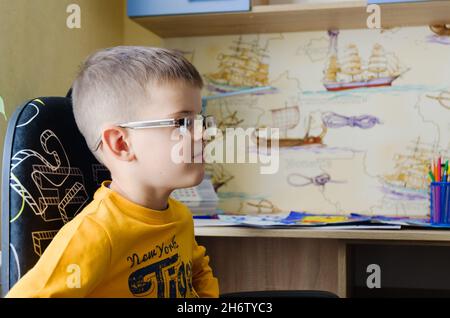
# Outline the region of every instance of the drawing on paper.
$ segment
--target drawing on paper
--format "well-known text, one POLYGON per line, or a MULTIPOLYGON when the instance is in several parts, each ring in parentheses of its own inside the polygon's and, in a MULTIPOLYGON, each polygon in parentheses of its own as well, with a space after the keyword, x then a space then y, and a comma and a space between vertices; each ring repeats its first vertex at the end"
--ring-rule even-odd
MULTIPOLYGON (((280 147, 294 147, 316 145, 323 145, 323 139, 327 132, 327 127, 320 120, 319 127, 320 132, 316 134, 311 134, 311 130, 315 128, 314 126, 315 122, 313 115, 309 114, 306 129, 304 136, 300 138, 288 137, 288 131, 294 129, 300 122, 300 110, 299 105, 293 106, 286 106, 282 108, 271 109, 272 119, 272 128, 278 128, 280 131, 280 137, 278 141, 280 147)), ((271 147, 272 140, 266 136, 261 135, 259 130, 256 130, 254 136, 254 140, 259 146, 266 147, 271 147)))
POLYGON ((230 172, 225 169, 223 164, 214 163, 212 164, 207 164, 205 167, 205 172, 211 176, 211 181, 213 185, 215 191, 218 192, 219 189, 224 186, 234 178, 234 177, 230 172))
POLYGON ((355 44, 348 44, 345 49, 342 55, 339 55, 337 43, 339 31, 329 31, 330 40, 329 57, 324 73, 323 84, 327 91, 337 91, 353 89, 385 86, 389 86, 404 73, 409 69, 401 67, 399 60, 393 53, 386 53, 384 48, 378 43, 373 46, 367 65, 365 65, 360 56, 358 48, 355 44))
POLYGON ((344 183, 347 181, 339 180, 332 180, 330 174, 326 173, 321 174, 314 177, 310 177, 299 173, 292 173, 288 175, 287 179, 287 183, 292 186, 295 187, 302 187, 310 185, 319 186, 323 188, 324 188, 327 183, 344 183))
POLYGON ((432 34, 427 37, 427 41, 431 43, 436 43, 446 45, 450 45, 450 25, 442 24, 440 25, 431 25, 429 26, 430 30, 435 34, 432 34))
POLYGON ((322 119, 324 124, 327 128, 334 128, 351 127, 351 128, 355 127, 363 129, 368 129, 372 128, 376 125, 382 123, 377 117, 369 115, 351 116, 346 116, 342 115, 332 112, 327 112, 322 115, 322 119))
POLYGON ((428 173, 430 160, 437 152, 437 147, 421 142, 420 137, 410 146, 406 148, 410 151, 405 154, 396 154, 394 158, 395 164, 395 173, 382 177, 383 188, 383 192, 400 199, 411 200, 423 200, 428 198, 428 190, 429 184, 428 173))
POLYGON ((221 92, 228 92, 242 89, 269 85, 269 64, 265 61, 268 57, 266 50, 260 46, 257 39, 249 42, 243 41, 240 36, 230 48, 230 52, 220 54, 217 58, 219 61, 218 71, 204 75, 207 83, 207 87, 210 91, 221 92))
POLYGON ((450 110, 450 90, 448 91, 444 91, 440 92, 437 96, 430 95, 426 95, 428 98, 436 100, 441 106, 449 110, 450 110))
POLYGON ((261 199, 263 200, 254 201, 256 200, 251 200, 245 201, 240 203, 240 207, 238 211, 238 213, 243 214, 241 213, 250 214, 266 214, 279 213, 283 211, 277 207, 274 203, 269 200, 265 199, 261 199))

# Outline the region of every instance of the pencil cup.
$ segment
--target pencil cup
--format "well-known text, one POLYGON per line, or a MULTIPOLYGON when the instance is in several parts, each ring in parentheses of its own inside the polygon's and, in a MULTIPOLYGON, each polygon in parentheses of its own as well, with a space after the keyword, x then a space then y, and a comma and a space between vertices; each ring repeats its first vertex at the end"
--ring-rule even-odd
POLYGON ((450 225, 450 182, 432 182, 430 185, 430 222, 433 224, 441 224, 450 225))

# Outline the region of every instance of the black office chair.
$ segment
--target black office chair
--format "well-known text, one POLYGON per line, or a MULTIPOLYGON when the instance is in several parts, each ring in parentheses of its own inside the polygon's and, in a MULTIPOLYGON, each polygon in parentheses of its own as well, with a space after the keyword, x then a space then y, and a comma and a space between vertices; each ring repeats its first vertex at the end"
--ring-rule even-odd
POLYGON ((59 229, 84 208, 92 199, 93 194, 103 180, 110 178, 109 171, 95 159, 89 150, 75 123, 70 95, 64 97, 43 97, 30 100, 16 110, 9 122, 5 138, 2 174, 2 264, 1 276, 3 296, 35 264, 59 229))
POLYGON ((222 298, 339 298, 336 294, 326 291, 302 290, 269 290, 265 291, 254 291, 234 292, 222 294, 219 296, 222 298))

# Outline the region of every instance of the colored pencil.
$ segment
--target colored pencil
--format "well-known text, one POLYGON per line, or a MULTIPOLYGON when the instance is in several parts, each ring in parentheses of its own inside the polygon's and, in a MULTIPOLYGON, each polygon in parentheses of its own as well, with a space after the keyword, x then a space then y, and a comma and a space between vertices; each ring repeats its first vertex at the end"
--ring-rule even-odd
POLYGON ((447 160, 444 166, 443 173, 443 182, 447 182, 448 176, 448 165, 449 161, 447 160))
POLYGON ((433 173, 432 174, 431 170, 427 173, 429 173, 429 176, 432 182, 435 182, 435 179, 433 173))
POLYGON ((441 180, 441 157, 438 157, 437 166, 437 181, 440 182, 441 180))

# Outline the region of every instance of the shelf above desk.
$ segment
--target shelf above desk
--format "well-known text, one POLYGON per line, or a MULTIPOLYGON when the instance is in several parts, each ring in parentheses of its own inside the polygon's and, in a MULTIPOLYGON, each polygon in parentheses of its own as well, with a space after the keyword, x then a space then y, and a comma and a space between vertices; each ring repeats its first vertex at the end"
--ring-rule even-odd
MULTIPOLYGON (((182 15, 132 18, 139 24, 161 37, 211 36, 215 35, 288 32, 309 31, 336 29, 351 29, 366 28, 366 20, 369 15, 366 11, 367 1, 348 1, 332 3, 306 4, 283 4, 273 5, 267 4, 253 5, 251 12, 182 15)), ((383 29, 398 26, 412 26, 450 23, 450 1, 430 1, 424 2, 385 4, 381 5, 381 21, 383 29)))
POLYGON ((377 241, 381 240, 398 241, 411 241, 434 242, 450 242, 450 231, 444 230, 338 230, 316 229, 260 229, 240 227, 196 227, 195 232, 196 236, 207 237, 234 237, 289 238, 306 238, 329 239, 364 240, 372 240, 377 241))

